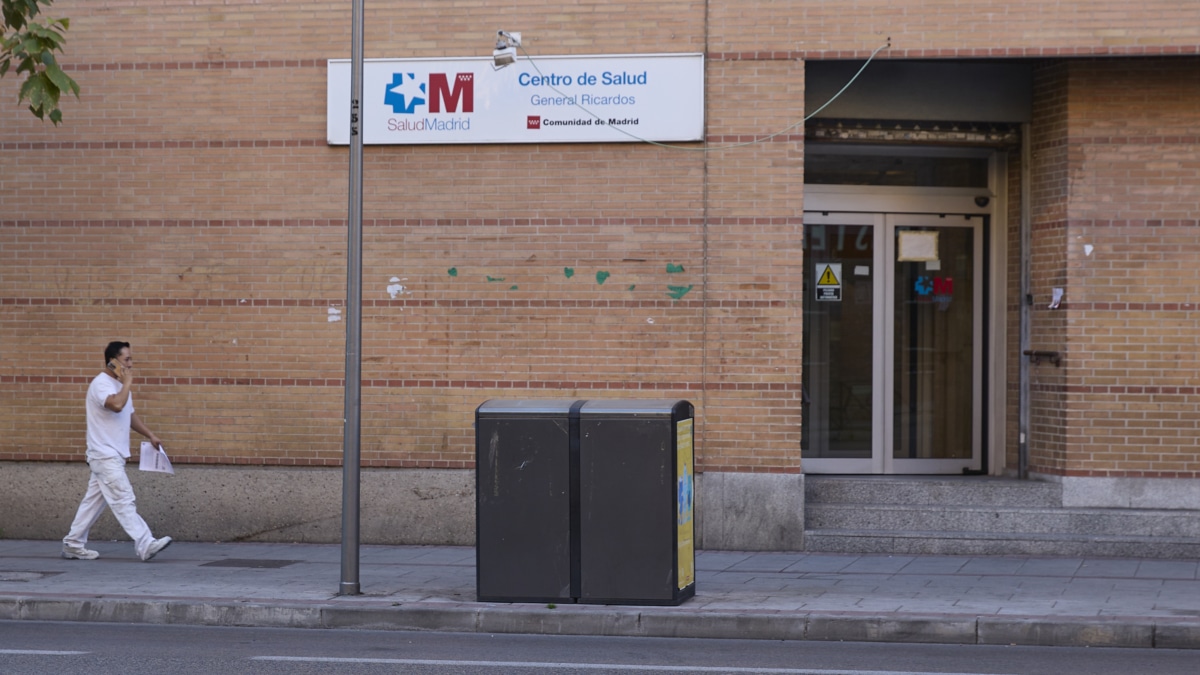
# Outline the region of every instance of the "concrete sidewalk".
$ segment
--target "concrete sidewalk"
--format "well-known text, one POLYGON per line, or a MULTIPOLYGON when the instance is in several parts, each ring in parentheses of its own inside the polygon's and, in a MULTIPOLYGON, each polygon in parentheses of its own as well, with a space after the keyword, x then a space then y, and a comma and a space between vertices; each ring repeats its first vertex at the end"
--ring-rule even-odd
POLYGON ((697 553, 697 596, 676 607, 480 603, 475 601, 475 550, 469 547, 367 546, 360 547, 360 596, 338 596, 341 550, 339 545, 177 542, 148 564, 136 559, 130 542, 91 542, 102 558, 94 561, 61 560, 59 541, 0 540, 0 619, 488 632, 760 639, 878 641, 940 643, 1200 648, 1200 561, 1055 558, 702 551, 697 553))

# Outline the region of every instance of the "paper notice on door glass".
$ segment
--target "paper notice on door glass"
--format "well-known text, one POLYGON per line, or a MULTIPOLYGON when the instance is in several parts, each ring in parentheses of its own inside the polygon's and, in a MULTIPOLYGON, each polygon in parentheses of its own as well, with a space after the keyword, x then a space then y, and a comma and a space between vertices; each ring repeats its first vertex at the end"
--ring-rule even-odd
POLYGON ((140 450, 141 454, 140 458, 139 469, 143 471, 160 472, 173 475, 175 473, 164 449, 157 448, 149 442, 141 442, 140 450))
POLYGON ((897 261, 903 262, 914 261, 931 261, 938 260, 938 233, 927 231, 901 231, 898 238, 897 261))

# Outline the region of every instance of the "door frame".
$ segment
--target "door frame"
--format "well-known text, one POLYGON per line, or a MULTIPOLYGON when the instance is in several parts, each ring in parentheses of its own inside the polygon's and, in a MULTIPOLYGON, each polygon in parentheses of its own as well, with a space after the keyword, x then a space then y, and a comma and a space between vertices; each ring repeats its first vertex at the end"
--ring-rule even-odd
MULTIPOLYGON (((981 471, 993 475, 1003 474, 1005 459, 1006 352, 1004 348, 1006 329, 1006 266, 1007 224, 1003 217, 1007 212, 1002 153, 992 153, 991 188, 919 188, 830 185, 805 185, 804 213, 907 214, 953 214, 986 216, 990 227, 984 228, 983 266, 979 273, 983 294, 982 328, 976 339, 982 341, 983 362, 978 376, 983 378, 981 386, 978 441, 981 445, 981 471)), ((802 472, 809 473, 929 473, 933 471, 887 465, 873 451, 871 460, 826 460, 802 458, 802 472), (831 464, 838 461, 860 462, 855 465, 831 464)), ((873 338, 872 352, 881 364, 884 356, 882 340, 873 338)), ((888 297, 893 287, 880 279, 876 291, 880 299, 888 297)), ((879 432, 890 429, 890 423, 874 425, 879 432)), ((881 418, 884 412, 881 408, 873 413, 881 418)))

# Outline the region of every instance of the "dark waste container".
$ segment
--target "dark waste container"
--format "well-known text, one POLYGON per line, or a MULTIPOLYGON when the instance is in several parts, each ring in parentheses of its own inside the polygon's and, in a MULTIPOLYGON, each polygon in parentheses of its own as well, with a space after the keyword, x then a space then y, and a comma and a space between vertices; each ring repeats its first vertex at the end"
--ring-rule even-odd
POLYGON ((679 604, 695 594, 694 542, 693 407, 688 401, 636 400, 591 401, 554 399, 546 400, 489 400, 476 409, 476 542, 477 596, 480 601, 615 604, 679 604))
POLYGON ((684 400, 587 400, 579 414, 580 589, 579 602, 599 604, 679 604, 695 594, 694 537, 693 405, 684 400))
POLYGON ((584 402, 571 399, 546 400, 490 400, 476 409, 476 510, 477 596, 480 601, 515 602, 575 602, 572 586, 572 529, 570 502, 572 494, 570 417, 584 402))

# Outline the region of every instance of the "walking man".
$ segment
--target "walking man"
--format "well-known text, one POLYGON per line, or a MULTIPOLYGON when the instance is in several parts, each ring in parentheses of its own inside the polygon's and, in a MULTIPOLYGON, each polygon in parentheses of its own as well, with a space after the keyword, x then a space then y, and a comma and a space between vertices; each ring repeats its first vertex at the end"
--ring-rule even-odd
POLYGON ((155 539, 146 523, 137 512, 134 493, 125 471, 126 460, 130 457, 130 430, 136 431, 161 450, 160 439, 145 426, 135 413, 132 395, 133 361, 129 342, 114 341, 108 344, 104 353, 106 369, 94 378, 88 389, 86 401, 87 441, 86 457, 91 471, 90 480, 69 532, 63 541, 62 558, 92 560, 100 557, 97 552, 86 548, 89 531, 108 505, 134 543, 136 554, 144 561, 149 561, 172 542, 171 536, 155 539))

